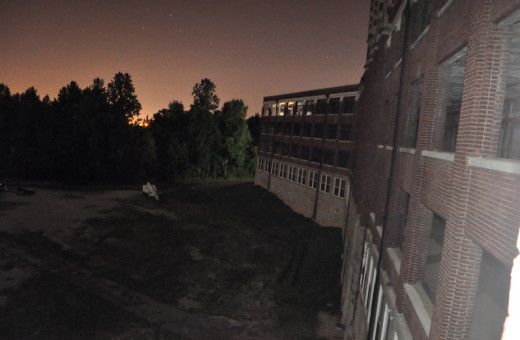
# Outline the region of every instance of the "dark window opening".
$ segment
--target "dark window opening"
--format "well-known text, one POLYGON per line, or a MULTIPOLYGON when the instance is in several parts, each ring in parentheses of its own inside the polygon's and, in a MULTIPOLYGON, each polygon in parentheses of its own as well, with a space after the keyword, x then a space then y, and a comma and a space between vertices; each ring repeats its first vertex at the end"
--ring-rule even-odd
POLYGON ((333 149, 325 149, 323 152, 323 163, 329 165, 334 165, 335 157, 335 153, 333 149))
POLYGON ((283 130, 283 134, 286 135, 290 135, 291 133, 291 125, 290 123, 286 123, 285 125, 284 123, 283 130))
POLYGON ((436 214, 433 214, 432 225, 430 235, 425 271, 423 282, 423 288, 432 302, 435 301, 437 282, 439 272, 442 253, 445 229, 445 220, 436 214))
POLYGON ((281 143, 279 141, 275 141, 274 144, 273 149, 273 153, 277 154, 280 153, 281 149, 281 143))
POLYGON ((317 147, 312 149, 311 160, 313 162, 317 162, 317 163, 321 162, 321 158, 322 154, 321 148, 317 147))
POLYGON ((327 139, 331 139, 335 140, 337 137, 337 125, 335 124, 330 124, 328 125, 327 126, 326 137, 327 139))
POLYGON ((408 116, 408 120, 407 129, 404 142, 404 146, 408 147, 415 148, 417 143, 417 136, 418 130, 421 105, 423 86, 423 77, 413 82, 411 87, 412 89, 411 110, 408 116))
POLYGON ((346 151, 339 151, 338 156, 338 160, 336 165, 339 167, 346 168, 350 167, 349 166, 350 160, 350 152, 346 151))
POLYGON ((299 137, 301 133, 301 124, 299 123, 295 124, 294 123, 293 130, 293 136, 295 136, 299 137))
POLYGON ((329 100, 329 104, 328 113, 331 114, 338 114, 340 110, 340 98, 332 98, 329 100))
POLYGON ((291 152, 290 157, 294 158, 298 158, 299 145, 297 144, 293 144, 291 147, 291 152))
POLYGON ((316 110, 316 114, 325 114, 327 110, 327 99, 318 99, 317 104, 316 110))
POLYGON ((300 154, 299 158, 303 160, 308 160, 309 158, 309 146, 301 146, 300 150, 300 154))
POLYGON ((324 136, 324 124, 315 124, 314 127, 314 131, 313 138, 323 138, 324 136))
POLYGON ((355 97, 344 97, 342 101, 342 110, 341 108, 342 113, 354 113, 355 111, 355 97))
POLYGON ((284 156, 288 156, 289 154, 289 144, 287 143, 283 143, 282 146, 282 150, 281 154, 284 156))
POLYGON ((520 98, 515 98, 505 100, 501 130, 499 152, 499 156, 503 158, 514 159, 520 160, 520 98))
POLYGON ((275 134, 281 134, 283 131, 283 124, 281 123, 277 123, 275 126, 275 134))
POLYGON ((498 156, 504 158, 520 160, 520 83, 519 79, 520 71, 520 60, 518 56, 520 52, 520 32, 516 29, 511 28, 512 32, 510 43, 510 52, 508 65, 506 73, 506 92, 502 120, 500 138, 499 151, 498 156))
POLYGON ((470 339, 500 339, 503 329, 503 324, 507 314, 510 285, 510 278, 511 268, 505 265, 487 251, 483 251, 480 269, 478 285, 471 328, 470 339))
POLYGON ((346 141, 350 141, 352 138, 352 126, 350 125, 342 125, 341 128, 340 135, 340 139, 346 141))
POLYGON ((412 14, 412 31, 411 42, 413 43, 420 35, 430 23, 431 7, 431 0, 420 0, 412 5, 413 16, 412 14))
POLYGON ((312 133, 312 124, 308 123, 306 123, 305 125, 304 123, 304 127, 303 136, 306 137, 311 137, 312 133))
POLYGON ((445 64, 447 73, 447 80, 445 96, 446 100, 444 134, 442 151, 455 152, 458 131, 460 114, 463 92, 464 78, 466 59, 466 48, 453 57, 445 64))

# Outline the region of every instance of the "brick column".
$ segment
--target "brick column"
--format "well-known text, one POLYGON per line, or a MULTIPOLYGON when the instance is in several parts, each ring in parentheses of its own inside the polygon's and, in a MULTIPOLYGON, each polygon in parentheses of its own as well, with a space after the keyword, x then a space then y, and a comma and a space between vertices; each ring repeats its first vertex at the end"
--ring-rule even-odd
POLYGON ((496 155, 500 122, 495 111, 497 103, 496 90, 499 84, 501 57, 501 33, 490 20, 491 0, 474 1, 471 4, 470 36, 467 46, 467 54, 463 95, 455 157, 452 170, 453 185, 447 205, 448 212, 442 257, 431 329, 430 339, 468 339, 472 320, 474 301, 476 295, 482 250, 464 233, 470 182, 470 170, 468 164, 468 157, 476 155, 496 155))

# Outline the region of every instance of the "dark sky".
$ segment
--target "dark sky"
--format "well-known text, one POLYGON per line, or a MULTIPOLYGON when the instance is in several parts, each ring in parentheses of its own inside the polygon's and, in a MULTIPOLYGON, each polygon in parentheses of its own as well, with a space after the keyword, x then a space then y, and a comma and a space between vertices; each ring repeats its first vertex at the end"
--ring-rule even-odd
POLYGON ((154 1, 136 0, 0 0, 0 82, 8 85, 12 93, 21 92, 33 85, 42 98, 46 93, 53 99, 60 89, 74 79, 83 88, 92 84, 93 77, 102 77, 107 85, 116 72, 128 72, 132 77, 142 107, 141 116, 151 115, 166 106, 173 100, 182 101, 187 109, 192 102, 191 90, 194 84, 207 77, 216 84, 221 103, 234 98, 242 99, 249 107, 249 116, 260 111, 264 96, 360 82, 365 58, 369 8, 370 0, 209 0, 205 1, 189 0, 154 1))

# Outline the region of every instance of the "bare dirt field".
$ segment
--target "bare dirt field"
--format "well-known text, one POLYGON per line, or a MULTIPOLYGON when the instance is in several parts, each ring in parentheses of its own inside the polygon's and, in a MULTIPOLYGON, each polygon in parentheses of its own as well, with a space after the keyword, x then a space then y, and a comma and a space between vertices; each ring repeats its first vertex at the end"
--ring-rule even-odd
POLYGON ((7 339, 342 339, 341 331, 336 327, 340 303, 341 233, 339 229, 323 228, 292 212, 276 197, 248 182, 237 182, 174 187, 162 192, 160 203, 144 197, 139 190, 70 190, 33 186, 34 195, 18 195, 15 191, 0 192, 0 338, 7 339))

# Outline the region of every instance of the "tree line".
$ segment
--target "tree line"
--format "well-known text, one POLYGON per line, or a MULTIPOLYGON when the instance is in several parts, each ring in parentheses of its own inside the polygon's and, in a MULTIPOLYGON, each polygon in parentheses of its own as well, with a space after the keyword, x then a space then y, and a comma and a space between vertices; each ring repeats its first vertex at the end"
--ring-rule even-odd
POLYGON ((0 178, 15 178, 31 180, 44 180, 74 183, 119 183, 143 181, 176 182, 180 180, 196 178, 227 178, 251 176, 254 172, 258 136, 252 138, 250 130, 258 134, 259 117, 255 116, 246 121, 247 107, 242 100, 235 99, 224 103, 220 110, 215 84, 208 79, 203 79, 193 87, 193 102, 187 111, 180 101, 172 101, 167 107, 154 114, 147 129, 137 124, 141 107, 129 73, 117 73, 106 87, 102 79, 96 77, 91 85, 82 90, 74 80, 60 89, 57 98, 52 100, 46 95, 42 100, 33 86, 20 94, 11 94, 7 85, 0 83, 0 178))

